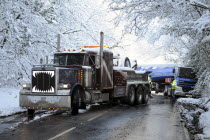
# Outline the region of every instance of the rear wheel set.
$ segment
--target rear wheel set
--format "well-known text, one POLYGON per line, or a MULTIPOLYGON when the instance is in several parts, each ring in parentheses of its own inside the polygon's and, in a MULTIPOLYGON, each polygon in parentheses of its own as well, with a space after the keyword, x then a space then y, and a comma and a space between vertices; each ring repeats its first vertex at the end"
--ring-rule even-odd
POLYGON ((142 87, 140 86, 135 90, 134 86, 130 86, 128 93, 128 97, 127 102, 129 105, 133 105, 146 104, 148 103, 150 92, 149 88, 145 86, 146 87, 142 87))

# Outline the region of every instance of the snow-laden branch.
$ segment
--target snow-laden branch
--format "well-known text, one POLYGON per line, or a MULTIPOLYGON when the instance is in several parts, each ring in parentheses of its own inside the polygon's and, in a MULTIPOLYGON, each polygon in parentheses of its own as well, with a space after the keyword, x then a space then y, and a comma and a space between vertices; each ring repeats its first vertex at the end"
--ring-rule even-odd
POLYGON ((207 5, 197 1, 197 2, 190 3, 192 4, 190 5, 197 7, 205 9, 210 10, 210 7, 207 5))

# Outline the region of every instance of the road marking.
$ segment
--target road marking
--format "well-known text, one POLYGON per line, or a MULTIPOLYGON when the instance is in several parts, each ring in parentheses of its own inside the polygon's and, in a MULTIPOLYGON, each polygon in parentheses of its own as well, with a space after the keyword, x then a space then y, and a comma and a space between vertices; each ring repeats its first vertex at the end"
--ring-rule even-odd
POLYGON ((105 113, 101 113, 103 114, 100 114, 88 120, 89 121, 91 121, 99 117, 105 113))
POLYGON ((47 140, 53 140, 71 131, 75 129, 77 127, 73 127, 69 129, 53 137, 47 140))

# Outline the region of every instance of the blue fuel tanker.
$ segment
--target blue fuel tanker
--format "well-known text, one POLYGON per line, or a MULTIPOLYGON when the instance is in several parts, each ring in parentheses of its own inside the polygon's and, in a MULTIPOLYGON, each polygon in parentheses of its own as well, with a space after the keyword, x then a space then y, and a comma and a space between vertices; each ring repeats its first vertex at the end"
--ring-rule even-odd
POLYGON ((165 97, 166 96, 169 95, 175 98, 178 96, 196 96, 198 95, 194 95, 189 91, 193 90, 197 81, 195 72, 193 70, 191 67, 172 66, 168 65, 170 66, 164 65, 166 66, 142 66, 137 68, 137 70, 143 71, 147 71, 152 72, 149 74, 149 78, 151 81, 151 86, 153 90, 155 90, 156 93, 160 92, 164 92, 165 97))

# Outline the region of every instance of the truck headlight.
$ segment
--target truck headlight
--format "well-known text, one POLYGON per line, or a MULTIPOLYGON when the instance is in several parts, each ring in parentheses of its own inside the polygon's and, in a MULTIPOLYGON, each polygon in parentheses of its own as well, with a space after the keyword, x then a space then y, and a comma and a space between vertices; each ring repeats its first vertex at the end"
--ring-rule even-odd
POLYGON ((22 88, 25 89, 30 89, 31 88, 31 84, 22 84, 22 88))
POLYGON ((59 83, 59 89, 70 89, 71 88, 71 84, 65 84, 61 83, 60 85, 59 83))

